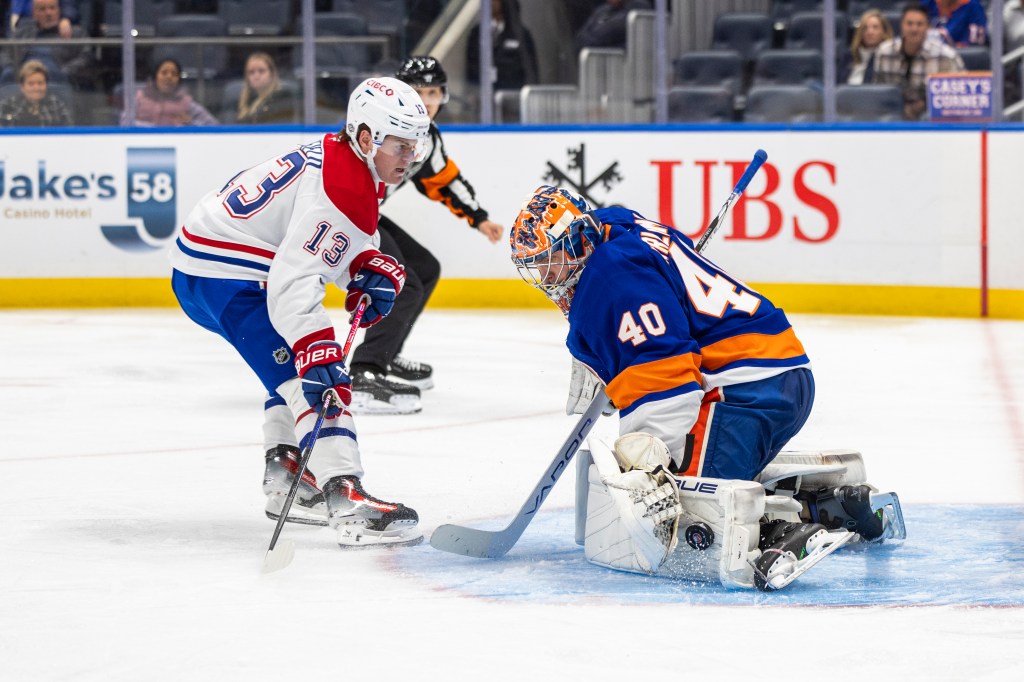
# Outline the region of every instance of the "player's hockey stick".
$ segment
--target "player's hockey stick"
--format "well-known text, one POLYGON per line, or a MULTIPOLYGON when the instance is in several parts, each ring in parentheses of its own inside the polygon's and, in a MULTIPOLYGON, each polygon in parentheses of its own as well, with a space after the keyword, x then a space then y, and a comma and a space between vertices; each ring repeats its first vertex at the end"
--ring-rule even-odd
POLYGON ((448 552, 482 558, 497 558, 503 556, 516 543, 559 478, 564 471, 600 416, 608 401, 602 387, 596 394, 590 405, 560 448, 558 453, 534 488, 514 519, 505 528, 495 531, 482 530, 451 524, 442 525, 431 534, 430 543, 434 548, 448 552))
POLYGON ((758 149, 750 163, 730 194, 726 201, 696 244, 695 249, 698 253, 702 252, 708 242, 718 228, 722 220, 732 205, 745 190, 750 181, 767 159, 767 155, 764 150, 758 149))
MULTIPOLYGON (((596 395, 588 408, 574 428, 516 516, 506 528, 495 531, 481 530, 453 524, 446 524, 439 527, 431 534, 430 543, 435 549, 480 558, 498 558, 504 555, 518 540, 596 422, 609 400, 602 388, 596 395)), ((746 188, 752 178, 767 158, 766 151, 759 149, 722 207, 703 234, 695 248, 698 253, 703 250, 731 206, 746 188)))
MULTIPOLYGON (((294 556, 295 549, 293 541, 285 540, 278 547, 278 540, 296 495, 301 479, 304 474, 327 413, 331 406, 341 401, 333 389, 329 389, 323 393, 324 404, 311 431, 308 443, 301 455, 299 465, 277 521, 275 529, 263 562, 262 573, 268 573, 288 567, 294 556)), ((363 295, 353 315, 351 327, 342 352, 341 362, 345 363, 369 300, 369 296, 363 295)))

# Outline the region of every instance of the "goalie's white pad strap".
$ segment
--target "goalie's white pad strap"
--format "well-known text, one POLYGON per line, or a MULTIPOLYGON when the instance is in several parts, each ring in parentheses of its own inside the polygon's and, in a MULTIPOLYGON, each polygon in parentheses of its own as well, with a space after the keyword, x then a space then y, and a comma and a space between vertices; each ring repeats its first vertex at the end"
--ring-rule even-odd
POLYGON ((781 480, 793 477, 800 477, 799 488, 804 489, 814 489, 844 485, 858 485, 866 482, 866 470, 862 456, 858 451, 837 449, 817 451, 783 451, 760 473, 756 480, 769 490, 781 480))

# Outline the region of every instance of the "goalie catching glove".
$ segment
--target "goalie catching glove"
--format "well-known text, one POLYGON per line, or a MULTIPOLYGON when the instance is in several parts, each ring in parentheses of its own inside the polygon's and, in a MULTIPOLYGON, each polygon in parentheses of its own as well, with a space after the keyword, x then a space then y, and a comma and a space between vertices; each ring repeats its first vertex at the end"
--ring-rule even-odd
POLYGON ((302 390, 306 400, 312 408, 318 411, 322 409, 325 391, 334 389, 341 403, 334 402, 325 414, 329 418, 337 417, 351 402, 351 381, 347 369, 342 361, 342 347, 333 340, 314 340, 300 350, 298 343, 295 349, 295 368, 301 380, 302 390))
POLYGON ((404 268, 392 256, 376 251, 370 251, 362 254, 353 261, 350 270, 352 280, 348 283, 345 307, 348 312, 355 312, 362 296, 366 295, 369 299, 360 327, 365 328, 377 323, 390 313, 397 297, 404 285, 406 277, 404 268))
MULTIPOLYGON (((659 439, 644 432, 634 432, 616 439, 613 454, 621 473, 600 476, 609 498, 603 505, 595 499, 596 516, 604 516, 605 520, 595 524, 600 530, 592 535, 588 533, 588 559, 596 553, 604 554, 603 560, 597 562, 616 568, 654 574, 676 547, 679 517, 683 512, 678 491, 666 470, 670 460, 667 446, 659 439), (620 522, 628 542, 621 538, 610 547, 599 549, 606 528, 620 522)), ((596 449, 608 447, 596 439, 591 439, 591 446, 596 459, 602 455, 596 449)))

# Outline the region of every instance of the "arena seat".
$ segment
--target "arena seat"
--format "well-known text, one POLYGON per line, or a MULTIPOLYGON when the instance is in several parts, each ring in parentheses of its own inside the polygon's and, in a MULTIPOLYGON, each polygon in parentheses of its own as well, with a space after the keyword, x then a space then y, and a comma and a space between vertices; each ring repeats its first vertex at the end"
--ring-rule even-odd
POLYGON ((759 85, 751 88, 747 94, 744 113, 744 121, 750 123, 781 122, 796 123, 818 121, 822 121, 822 98, 820 92, 810 87, 802 85, 759 85))
POLYGON ((673 86, 668 93, 668 120, 672 122, 732 122, 734 114, 734 96, 732 91, 724 86, 707 85, 673 86))

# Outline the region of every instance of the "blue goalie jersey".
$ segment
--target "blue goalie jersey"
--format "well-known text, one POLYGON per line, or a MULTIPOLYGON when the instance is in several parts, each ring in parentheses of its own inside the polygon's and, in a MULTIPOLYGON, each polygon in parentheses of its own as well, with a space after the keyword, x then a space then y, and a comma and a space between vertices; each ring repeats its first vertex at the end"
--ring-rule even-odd
POLYGON ((648 412, 688 413, 691 417, 673 425, 686 431, 692 427, 702 395, 713 388, 765 379, 799 367, 809 367, 809 360, 784 313, 764 297, 695 252, 692 241, 680 232, 621 207, 594 210, 593 215, 608 236, 588 260, 576 289, 568 317, 571 328, 566 343, 573 356, 593 370, 607 386, 607 394, 624 418, 646 404, 648 412))

